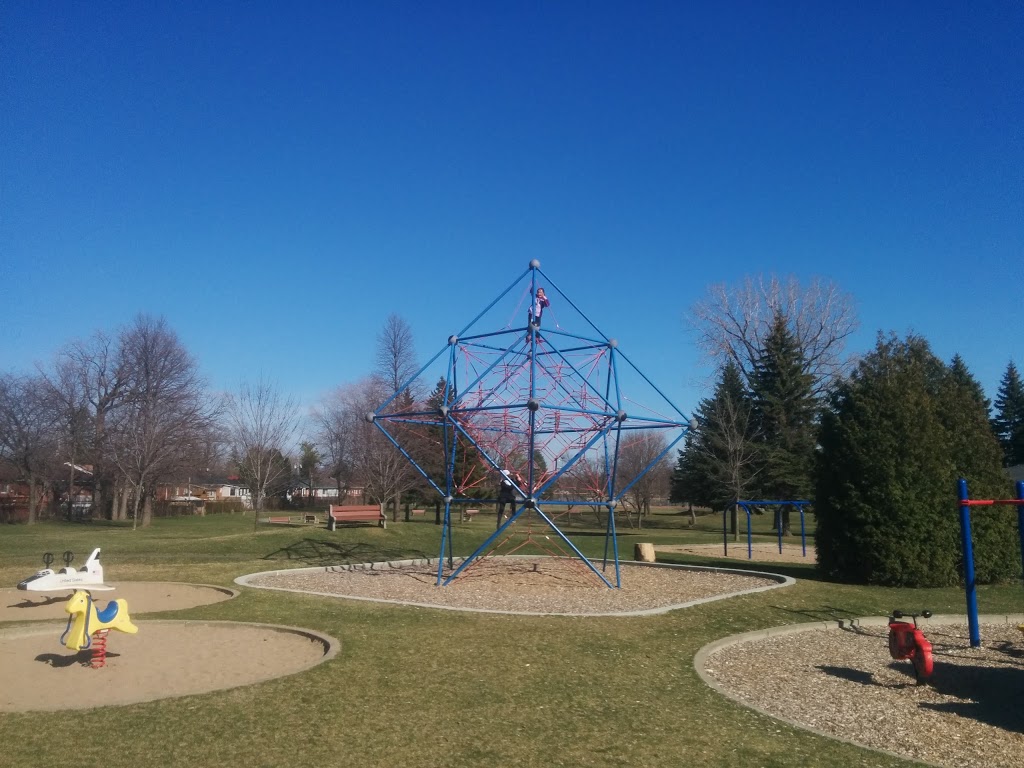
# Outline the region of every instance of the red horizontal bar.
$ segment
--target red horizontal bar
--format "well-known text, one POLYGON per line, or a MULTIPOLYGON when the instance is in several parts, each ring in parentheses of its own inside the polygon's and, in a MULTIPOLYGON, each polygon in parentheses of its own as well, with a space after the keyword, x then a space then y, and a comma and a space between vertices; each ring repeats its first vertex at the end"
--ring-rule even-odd
POLYGON ((1012 505, 1017 506, 1024 505, 1024 499, 1013 499, 1009 500, 969 500, 963 501, 960 503, 969 506, 1002 505, 1012 505))

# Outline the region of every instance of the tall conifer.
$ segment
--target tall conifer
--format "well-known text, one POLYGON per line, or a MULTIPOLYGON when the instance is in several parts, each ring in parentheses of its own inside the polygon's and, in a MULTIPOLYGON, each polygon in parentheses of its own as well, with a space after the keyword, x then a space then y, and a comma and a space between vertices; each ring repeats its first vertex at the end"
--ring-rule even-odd
MULTIPOLYGON (((806 499, 811 491, 817 409, 817 403, 813 395, 814 381, 807 368, 807 362, 783 315, 778 314, 756 361, 750 384, 752 408, 752 424, 762 448, 761 467, 756 483, 760 495, 769 499, 806 499)), ((783 513, 784 532, 788 533, 788 507, 783 513)))
MULTIPOLYGON (((939 393, 938 404, 939 417, 947 431, 947 440, 955 478, 968 478, 970 495, 975 498, 1004 498, 1010 485, 1001 466, 1002 452, 988 420, 989 404, 980 385, 959 356, 954 357, 939 393)), ((972 529, 975 557, 975 571, 977 580, 984 583, 999 581, 1016 575, 1020 568, 1019 537, 1012 535, 1017 512, 1008 506, 975 507, 972 512, 972 529)))
POLYGON ((956 583, 957 545, 956 519, 951 504, 953 469, 945 448, 946 432, 936 412, 935 395, 941 379, 942 363, 932 355, 925 340, 915 337, 903 340, 880 337, 875 349, 863 359, 849 379, 838 390, 822 420, 816 498, 818 564, 827 575, 844 580, 895 586, 942 586, 956 583))
POLYGON ((1000 384, 994 404, 994 414, 991 423, 1002 449, 1004 466, 1016 466, 1024 464, 1024 383, 1014 363, 1011 361, 1008 365, 1000 384))
MULTIPOLYGON (((1007 483, 1001 475, 996 447, 985 419, 984 397, 961 359, 948 367, 935 357, 924 339, 912 336, 905 340, 880 337, 875 349, 863 359, 849 379, 838 389, 822 419, 816 489, 818 566, 828 575, 841 579, 894 586, 942 586, 957 583, 963 574, 955 485, 958 476, 967 476, 974 496, 1004 493, 1007 483)), ((987 509, 973 516, 977 579, 983 583, 1015 575, 1019 562, 1012 521, 1002 512, 987 509)))

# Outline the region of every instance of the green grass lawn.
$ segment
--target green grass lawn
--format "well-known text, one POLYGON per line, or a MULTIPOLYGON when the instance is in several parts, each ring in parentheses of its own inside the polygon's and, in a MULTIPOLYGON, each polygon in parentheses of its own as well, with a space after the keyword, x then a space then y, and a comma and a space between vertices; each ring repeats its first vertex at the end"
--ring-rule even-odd
MULTIPOLYGON (((770 569, 797 577, 798 585, 643 618, 521 617, 452 612, 244 589, 238 599, 181 612, 160 614, 160 618, 270 622, 316 629, 342 640, 342 652, 332 661, 296 675, 244 688, 135 705, 41 714, 0 714, 0 751, 5 765, 188 766, 496 766, 906 766, 910 763, 803 732, 736 705, 704 687, 691 666, 694 655, 707 642, 737 632, 795 622, 886 613, 893 607, 964 613, 964 595, 959 589, 901 590, 838 585, 816 579, 811 563, 770 569)), ((78 565, 99 545, 108 580, 182 581, 233 586, 235 576, 259 570, 437 555, 440 529, 427 520, 327 532, 323 527, 261 525, 254 532, 251 514, 165 519, 144 530, 104 523, 4 526, 0 531, 0 585, 9 587, 41 567, 41 553, 74 550, 78 565)), ((705 516, 690 530, 685 515, 659 509, 642 530, 620 527, 620 556, 631 560, 635 542, 678 543, 721 541, 721 517, 705 516)), ((979 589, 981 612, 1021 612, 1024 592, 1017 584, 979 589)), ((483 515, 454 527, 456 554, 467 554, 493 530, 493 517, 483 515)), ((598 555, 605 539, 579 519, 567 526, 584 552, 598 555)), ((677 556, 672 561, 750 567, 743 561, 677 556)), ((754 519, 756 535, 771 541, 770 520, 754 519)), ((54 691, 55 696, 88 697, 84 691, 54 691)))

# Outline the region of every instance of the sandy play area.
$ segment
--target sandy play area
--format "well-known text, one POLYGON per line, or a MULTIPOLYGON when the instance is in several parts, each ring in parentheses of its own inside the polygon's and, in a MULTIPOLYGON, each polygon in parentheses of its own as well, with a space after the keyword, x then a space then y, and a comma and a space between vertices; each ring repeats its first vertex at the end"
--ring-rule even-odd
MULTIPOLYGON (((206 692, 246 685, 295 673, 335 656, 341 643, 320 633, 295 628, 234 622, 133 620, 140 630, 137 634, 109 633, 105 667, 90 669, 91 650, 71 651, 59 642, 68 620, 64 608, 67 593, 37 593, 6 589, 0 591, 0 622, 34 621, 30 624, 0 625, 0 670, 4 684, 0 688, 0 711, 76 709, 132 703, 206 692), (83 695, 68 696, 70 690, 83 695)), ((184 609, 226 600, 238 594, 232 589, 202 585, 153 582, 124 582, 113 591, 93 594, 101 608, 112 598, 125 598, 132 616, 184 609)))
MULTIPOLYGON (((206 605, 227 600, 237 595, 236 591, 223 587, 172 582, 113 582, 114 591, 95 591, 92 596, 102 605, 115 598, 126 599, 131 615, 179 610, 206 605)), ((6 588, 0 590, 0 622, 40 620, 68 620, 63 606, 71 590, 48 592, 35 592, 6 588)))

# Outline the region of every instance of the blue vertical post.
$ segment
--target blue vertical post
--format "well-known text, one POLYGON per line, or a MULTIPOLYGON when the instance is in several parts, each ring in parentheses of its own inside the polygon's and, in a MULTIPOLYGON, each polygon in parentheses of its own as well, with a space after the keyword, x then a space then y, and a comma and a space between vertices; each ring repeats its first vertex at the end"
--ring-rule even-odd
POLYGON ((748 551, 748 560, 752 560, 752 542, 751 519, 751 510, 747 504, 742 504, 746 514, 747 533, 748 551))
POLYGON ((967 503, 969 497, 966 479, 960 478, 958 482, 958 493, 959 501, 962 550, 964 562, 965 587, 969 629, 971 647, 980 647, 981 642, 980 637, 972 540, 970 518, 970 507, 967 503))
POLYGON ((806 557, 806 538, 805 527, 804 504, 797 505, 800 513, 801 529, 802 551, 803 557, 806 557))
POLYGON ((782 504, 777 507, 777 522, 778 544, 778 549, 780 556, 783 552, 783 514, 786 504, 782 504))
POLYGON ((730 505, 726 505, 723 511, 723 544, 724 556, 728 557, 728 532, 727 517, 730 505))
POLYGON ((1024 575, 1024 481, 1017 481, 1016 486, 1017 499, 1022 503, 1017 504, 1018 520, 1018 532, 1021 545, 1022 575, 1024 575))

